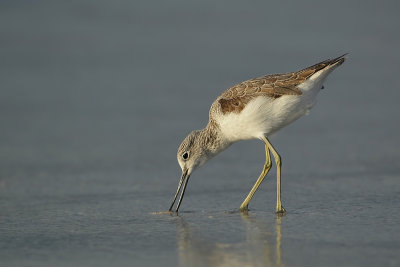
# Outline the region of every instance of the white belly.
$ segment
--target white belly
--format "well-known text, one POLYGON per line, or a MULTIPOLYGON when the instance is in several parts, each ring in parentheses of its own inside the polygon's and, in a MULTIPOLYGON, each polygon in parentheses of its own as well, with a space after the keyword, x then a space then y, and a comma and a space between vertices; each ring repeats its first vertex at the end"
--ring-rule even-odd
POLYGON ((243 110, 239 113, 232 113, 218 116, 217 120, 220 126, 222 132, 228 140, 232 142, 249 139, 260 139, 264 136, 270 135, 304 115, 308 114, 309 110, 313 107, 316 101, 316 97, 322 86, 325 79, 338 65, 332 65, 332 66, 316 73, 307 80, 297 86, 303 95, 284 95, 278 98, 274 99, 267 97, 259 97, 249 102, 243 110))
POLYGON ((239 113, 231 113, 220 116, 217 120, 220 126, 222 133, 232 142, 249 139, 260 139, 264 136, 270 135, 304 115, 310 110, 315 103, 315 98, 318 91, 310 90, 311 91, 306 91, 301 95, 285 95, 275 99, 267 97, 259 97, 249 102, 243 110, 239 113))

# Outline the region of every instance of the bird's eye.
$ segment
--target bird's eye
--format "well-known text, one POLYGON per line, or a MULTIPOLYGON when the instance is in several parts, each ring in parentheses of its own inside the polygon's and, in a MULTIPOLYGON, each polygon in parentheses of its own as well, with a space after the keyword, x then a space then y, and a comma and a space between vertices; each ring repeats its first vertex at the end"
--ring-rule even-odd
POLYGON ((183 159, 186 160, 187 160, 189 156, 188 152, 185 152, 182 156, 183 159))

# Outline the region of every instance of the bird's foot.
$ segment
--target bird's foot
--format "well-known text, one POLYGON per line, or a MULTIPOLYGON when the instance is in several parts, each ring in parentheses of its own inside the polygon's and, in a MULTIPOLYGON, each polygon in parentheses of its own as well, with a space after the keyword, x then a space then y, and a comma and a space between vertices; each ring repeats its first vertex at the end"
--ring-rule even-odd
POLYGON ((247 213, 248 211, 248 205, 246 205, 242 206, 244 205, 240 206, 239 210, 241 211, 239 212, 247 213))
POLYGON ((277 207, 276 212, 278 215, 282 215, 286 213, 286 210, 281 206, 279 207, 277 207))

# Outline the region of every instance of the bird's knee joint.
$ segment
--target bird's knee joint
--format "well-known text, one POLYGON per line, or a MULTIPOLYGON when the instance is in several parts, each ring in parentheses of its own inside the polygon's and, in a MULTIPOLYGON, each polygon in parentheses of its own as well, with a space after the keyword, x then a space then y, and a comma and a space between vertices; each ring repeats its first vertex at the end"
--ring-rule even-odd
POLYGON ((270 169, 272 167, 272 163, 270 161, 265 164, 265 169, 270 169))
POLYGON ((275 161, 277 166, 281 167, 282 163, 281 158, 279 155, 278 157, 276 157, 275 161))

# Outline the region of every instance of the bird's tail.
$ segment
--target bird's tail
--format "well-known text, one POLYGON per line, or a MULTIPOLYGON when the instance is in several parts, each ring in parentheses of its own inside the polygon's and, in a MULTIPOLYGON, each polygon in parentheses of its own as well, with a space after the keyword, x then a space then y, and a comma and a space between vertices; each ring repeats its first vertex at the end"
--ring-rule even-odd
POLYGON ((333 59, 328 59, 316 64, 299 71, 298 75, 305 77, 305 82, 298 86, 301 87, 301 90, 306 91, 312 88, 323 88, 323 83, 326 78, 330 73, 344 62, 346 58, 344 57, 348 54, 343 55, 333 59))
POLYGON ((304 69, 299 72, 306 71, 313 71, 313 73, 315 73, 328 67, 330 68, 334 66, 336 67, 341 65, 346 59, 346 57, 348 54, 347 53, 333 59, 328 59, 311 66, 304 69))

